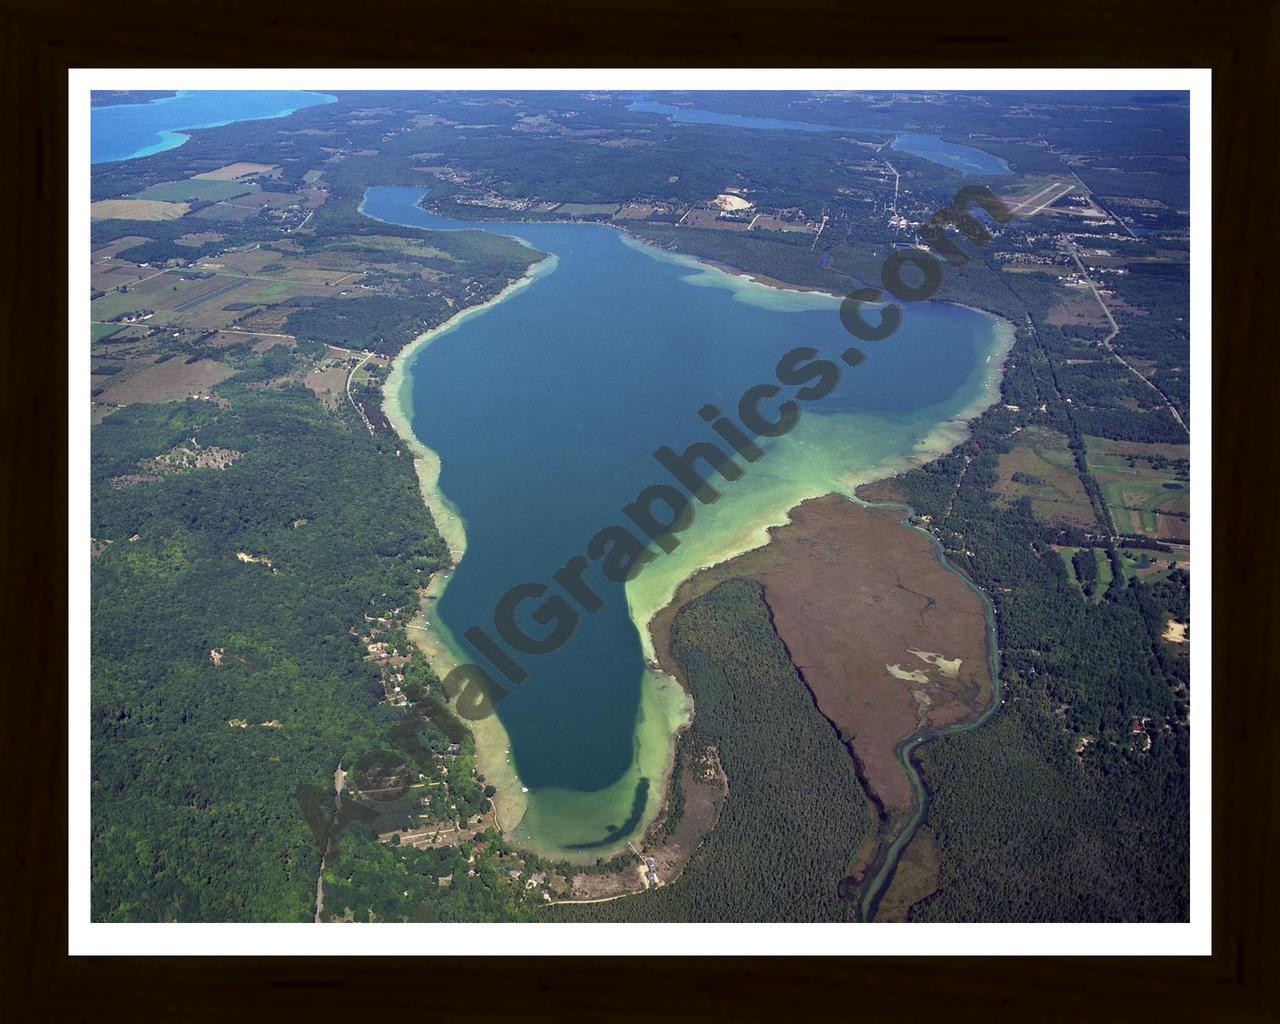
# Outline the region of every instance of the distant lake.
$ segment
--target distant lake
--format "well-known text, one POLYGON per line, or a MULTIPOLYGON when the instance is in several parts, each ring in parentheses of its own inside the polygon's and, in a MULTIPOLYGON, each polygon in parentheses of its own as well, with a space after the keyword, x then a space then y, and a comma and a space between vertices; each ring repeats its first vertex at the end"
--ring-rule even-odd
POLYGON ((894 139, 891 148, 967 174, 978 175, 1008 175, 1012 173, 1007 163, 1002 159, 973 147, 945 141, 933 135, 912 133, 902 133, 894 139))
POLYGON ((189 139, 182 130, 216 127, 237 122, 282 117, 304 107, 337 101, 335 97, 315 92, 278 90, 266 91, 180 91, 174 96, 139 104, 108 105, 91 108, 91 164, 138 158, 178 147, 189 139))
MULTIPOLYGON (((889 134, 888 129, 840 127, 792 120, 729 114, 656 102, 639 97, 628 105, 627 110, 666 115, 672 122, 694 125, 720 125, 751 129, 797 131, 811 133, 841 132, 851 134, 889 134)), ((914 133, 900 133, 893 141, 891 148, 967 174, 990 176, 1012 174, 1008 164, 1003 160, 973 147, 945 141, 934 135, 914 133)))
MULTIPOLYGON (((460 637, 473 624, 493 632, 494 605, 509 587, 524 581, 546 581, 607 524, 629 524, 621 510, 647 485, 671 481, 652 453, 663 444, 680 451, 695 441, 718 441, 698 412, 708 402, 732 414, 748 386, 773 381, 781 354, 804 344, 835 360, 853 341, 838 319, 839 299, 828 295, 771 289, 635 242, 611 227, 590 224, 459 222, 422 211, 418 187, 378 187, 367 190, 361 210, 379 221, 426 229, 471 229, 514 235, 557 259, 527 286, 431 337, 407 362, 408 376, 394 401, 410 412, 413 435, 441 458, 438 489, 465 525, 466 552, 431 611, 431 626, 462 661, 483 661, 460 637)), ((957 442, 965 429, 954 421, 991 398, 1002 334, 995 318, 939 302, 906 305, 901 326, 889 340, 860 345, 867 357, 826 398, 807 404, 794 431, 764 446, 767 454, 732 483, 715 478, 722 499, 697 509, 675 552, 657 558, 626 586, 604 581, 595 565, 585 575, 604 602, 556 653, 520 658, 530 677, 496 707, 510 744, 506 755, 528 793, 527 813, 513 837, 551 855, 612 842, 631 834, 661 797, 675 709, 685 706, 675 683, 646 669, 643 625, 692 571, 762 542, 764 530, 804 497, 841 490, 957 442)), ((521 624, 534 635, 546 634, 525 615, 521 624)))
POLYGON ((742 128, 792 130, 808 132, 853 132, 861 130, 791 120, 728 114, 655 102, 645 99, 636 99, 626 107, 631 111, 661 114, 678 123, 712 125, 722 125, 742 128))

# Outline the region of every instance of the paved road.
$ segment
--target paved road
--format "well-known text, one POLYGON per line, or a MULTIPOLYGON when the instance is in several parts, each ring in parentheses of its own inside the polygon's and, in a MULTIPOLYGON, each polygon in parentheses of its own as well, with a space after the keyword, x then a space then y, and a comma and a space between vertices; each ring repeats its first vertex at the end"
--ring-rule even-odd
POLYGON ((1135 376, 1157 394, 1173 417, 1189 436, 1189 430, 1182 417, 1162 390, 1123 357, 1111 343, 1120 330, 1111 312, 1104 301, 1095 283, 1088 273, 1080 259, 1075 244, 1071 243, 1069 253, 1102 309, 1111 328, 1110 333, 1102 341, 1103 346, 1135 376))
POLYGON ((351 391, 351 383, 355 373, 375 354, 371 350, 354 366, 348 376, 346 384, 346 390, 347 396, 352 405, 360 415, 370 433, 375 433, 372 425, 365 415, 363 410, 355 401, 351 391))

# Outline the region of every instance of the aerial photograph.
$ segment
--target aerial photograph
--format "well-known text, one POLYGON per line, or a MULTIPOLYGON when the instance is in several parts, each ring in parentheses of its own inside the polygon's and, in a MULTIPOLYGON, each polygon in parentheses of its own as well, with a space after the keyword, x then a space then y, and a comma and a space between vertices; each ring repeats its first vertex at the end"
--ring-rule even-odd
POLYGON ((1184 91, 503 90, 93 90, 87 112, 88 247, 70 254, 86 277, 91 352, 85 405, 90 537, 73 536, 88 582, 86 702, 67 711, 89 721, 87 767, 71 784, 87 802, 87 917, 93 923, 1184 923, 1191 920, 1191 173, 1191 93, 1184 91))

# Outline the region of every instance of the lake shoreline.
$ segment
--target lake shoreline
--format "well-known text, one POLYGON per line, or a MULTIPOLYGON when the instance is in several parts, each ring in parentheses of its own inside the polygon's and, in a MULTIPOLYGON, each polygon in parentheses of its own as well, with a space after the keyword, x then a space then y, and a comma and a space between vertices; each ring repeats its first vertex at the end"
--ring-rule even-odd
MULTIPOLYGON (((452 638, 438 621, 426 618, 428 601, 437 602, 466 549, 465 521, 439 488, 440 456, 421 441, 412 428, 412 402, 414 379, 410 364, 424 347, 469 319, 506 300, 541 277, 554 271, 558 259, 552 254, 546 254, 488 301, 456 311, 449 319, 413 338, 396 354, 383 387, 383 413, 413 459, 421 496, 450 554, 451 565, 435 574, 419 596, 419 611, 414 618, 412 639, 440 680, 464 660, 452 638)), ((482 720, 466 722, 476 743, 476 764, 488 784, 495 786, 494 819, 500 829, 508 834, 518 826, 527 808, 527 798, 510 758, 510 740, 497 715, 493 714, 482 720)))
MULTIPOLYGON (((188 132, 224 127, 228 125, 259 120, 273 120, 289 116, 297 111, 313 106, 338 102, 337 96, 312 90, 291 90, 295 96, 319 97, 316 101, 304 103, 269 112, 235 116, 216 120, 208 120, 151 129, 153 140, 127 154, 91 157, 91 165, 118 163, 144 158, 177 149, 192 139, 188 132)), ((162 107, 179 103, 194 95, 199 95, 200 90, 178 90, 167 96, 153 97, 142 102, 97 104, 91 108, 101 115, 116 118, 123 116, 130 109, 162 107)))
POLYGON ((643 633, 646 657, 684 684, 674 666, 663 657, 662 636, 654 632, 679 609, 670 609, 684 583, 697 575, 771 542, 774 531, 792 523, 792 513, 803 504, 837 493, 854 498, 857 488, 883 481, 936 460, 963 444, 970 431, 969 423, 997 401, 1005 363, 1015 341, 1016 329, 1012 322, 998 314, 965 306, 992 319, 996 333, 991 350, 984 365, 985 379, 978 395, 950 419, 937 424, 933 430, 918 440, 912 451, 901 457, 849 476, 843 491, 822 491, 800 498, 768 521, 757 524, 751 543, 717 552, 718 557, 694 568, 675 583, 667 600, 646 611, 643 633))

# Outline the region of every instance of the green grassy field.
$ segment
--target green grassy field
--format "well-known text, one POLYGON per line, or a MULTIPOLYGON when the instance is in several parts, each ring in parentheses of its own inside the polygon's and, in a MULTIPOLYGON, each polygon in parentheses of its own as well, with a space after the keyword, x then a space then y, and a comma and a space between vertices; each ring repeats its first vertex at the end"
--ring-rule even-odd
POLYGON ((123 325, 117 324, 110 324, 96 323, 91 325, 91 343, 97 343, 119 332, 123 329, 123 325))
POLYGON ((286 280, 268 282, 259 280, 250 282, 246 281, 242 288, 238 291, 236 297, 238 301, 253 304, 272 304, 281 301, 307 289, 298 287, 286 280))
POLYGON ((133 198, 176 202, 191 199, 203 200, 216 202, 259 190, 257 185, 234 181, 224 181, 201 179, 190 179, 181 181, 158 183, 136 194, 133 198))
POLYGON ((1037 518, 1046 523, 1069 523, 1091 528, 1097 524, 1091 504, 1078 475, 1066 436, 1052 429, 1041 427, 1030 427, 1020 432, 1013 451, 1001 455, 999 461, 1000 480, 996 489, 1006 503, 1027 496, 1037 518))
POLYGON ((1149 584, 1158 582, 1166 578, 1171 570, 1171 564, 1183 569, 1188 569, 1190 564, 1189 552, 1176 550, 1171 552, 1147 552, 1124 549, 1119 549, 1121 568, 1126 581, 1136 577, 1149 584))
POLYGON ((393 236, 374 235, 372 236, 343 238, 340 242, 332 243, 318 247, 311 251, 318 253, 333 251, 342 254, 375 252, 379 253, 394 252, 414 257, 447 260, 455 260, 451 254, 413 238, 404 238, 393 236))
POLYGON ((1068 546, 1055 546, 1054 550, 1058 552, 1062 559, 1070 581, 1081 595, 1085 597, 1083 586, 1076 572, 1073 560, 1076 553, 1082 550, 1092 550, 1097 568, 1097 578, 1092 597, 1094 603, 1100 602, 1106 590, 1113 578, 1113 574, 1110 561, 1104 549, 1099 548, 1085 549, 1068 546))
POLYGON ((1189 447, 1184 445, 1148 444, 1115 441, 1087 436, 1085 440, 1089 470, 1097 480, 1112 514, 1117 530, 1154 537, 1185 539, 1189 534, 1189 520, 1176 515, 1157 517, 1157 510, 1186 514, 1190 512, 1190 491, 1183 467, 1189 460, 1189 447))
POLYGON ((552 212, 556 215, 571 216, 612 215, 620 208, 618 203, 576 203, 570 202, 561 204, 552 212))
POLYGON ((147 325, 152 327, 164 324, 190 324, 194 326, 216 327, 231 316, 221 312, 222 303, 234 301, 233 296, 240 285, 252 283, 229 277, 187 279, 176 273, 166 273, 154 277, 124 292, 112 291, 91 303, 91 316, 94 321, 107 321, 118 315, 142 309, 152 310, 154 315, 147 325), (206 323, 203 314, 212 312, 213 320, 206 323))

